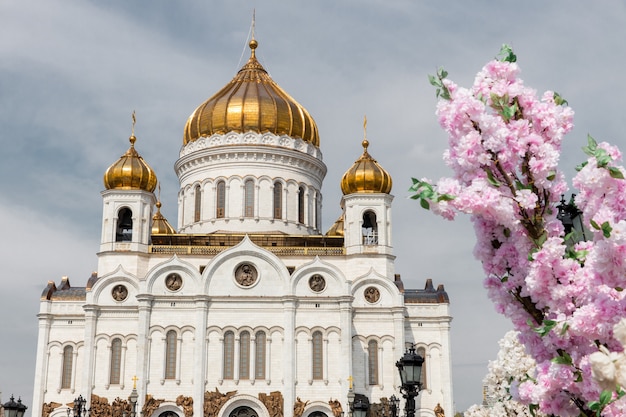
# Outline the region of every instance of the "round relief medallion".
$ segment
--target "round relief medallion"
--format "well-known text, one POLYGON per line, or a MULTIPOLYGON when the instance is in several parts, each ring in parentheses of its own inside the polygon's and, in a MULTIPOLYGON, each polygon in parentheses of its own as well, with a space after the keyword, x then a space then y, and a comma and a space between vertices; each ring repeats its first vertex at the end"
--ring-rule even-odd
POLYGON ((182 277, 177 273, 171 273, 166 276, 165 281, 166 287, 171 291, 175 291, 179 290, 182 286, 182 277))
POLYGON ((370 303, 376 303, 380 298, 380 294, 379 290, 375 287, 369 287, 365 289, 364 294, 366 300, 370 303))
POLYGON ((256 282, 258 274, 256 268, 251 264, 245 263, 238 266, 235 271, 235 278, 238 284, 242 286, 247 287, 252 285, 256 282))
POLYGON ((128 294, 128 292, 127 288, 123 285, 119 284, 119 285, 114 286, 112 290, 112 296, 114 300, 119 301, 123 301, 127 298, 128 294))
POLYGON ((324 290, 326 285, 324 277, 318 274, 315 274, 310 277, 309 282, 309 286, 312 291, 316 292, 320 292, 324 290))

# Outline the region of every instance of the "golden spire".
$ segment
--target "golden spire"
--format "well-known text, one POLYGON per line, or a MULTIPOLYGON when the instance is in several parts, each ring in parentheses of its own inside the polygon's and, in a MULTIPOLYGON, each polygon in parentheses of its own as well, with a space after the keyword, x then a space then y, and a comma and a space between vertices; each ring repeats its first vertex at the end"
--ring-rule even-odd
POLYGON ((152 169, 137 152, 134 147, 136 140, 134 131, 136 120, 135 113, 133 110, 132 117, 133 121, 131 131, 131 136, 129 137, 130 147, 120 159, 110 166, 106 171, 104 175, 104 184, 106 189, 140 189, 146 191, 153 192, 157 183, 156 175, 152 169))
POLYGON ((367 119, 368 118, 364 117, 364 138, 362 142, 363 152, 361 156, 343 176, 340 185, 344 195, 355 193, 382 193, 389 194, 392 187, 392 180, 390 174, 383 168, 377 162, 368 152, 369 142, 366 137, 367 119))
POLYGON ((162 204, 160 198, 161 190, 160 183, 158 183, 158 196, 156 204, 157 210, 152 219, 151 235, 164 234, 176 234, 176 231, 162 214, 160 210, 162 204))

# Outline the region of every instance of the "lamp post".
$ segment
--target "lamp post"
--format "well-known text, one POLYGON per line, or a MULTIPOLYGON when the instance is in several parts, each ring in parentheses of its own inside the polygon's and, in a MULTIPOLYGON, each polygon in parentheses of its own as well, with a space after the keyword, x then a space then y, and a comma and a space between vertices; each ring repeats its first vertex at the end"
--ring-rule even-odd
POLYGON ((86 409, 86 400, 80 394, 79 397, 75 399, 73 403, 73 407, 67 409, 67 413, 68 417, 87 417, 90 410, 86 409))
POLYGON ((361 394, 356 394, 354 401, 351 406, 352 417, 366 417, 369 407, 369 403, 368 398, 361 394))
POLYGON ((587 241, 587 232, 584 227, 582 213, 576 206, 574 202, 575 194, 571 195, 570 202, 566 202, 564 196, 561 196, 561 200, 558 206, 557 219, 563 223, 565 235, 570 235, 570 237, 566 243, 572 245, 580 241, 587 241))
POLYGON ((389 399, 391 417, 397 417, 398 415, 398 408, 400 400, 394 395, 392 395, 389 399))
POLYGON ((400 375, 401 383, 400 389, 405 399, 405 417, 415 417, 415 397, 417 397, 422 386, 421 377, 422 373, 421 370, 425 359, 415 352, 415 346, 411 344, 411 347, 406 350, 404 356, 395 363, 400 375))
POLYGON ((25 412, 28 407, 22 404, 20 397, 16 403, 14 400, 13 394, 9 401, 3 404, 3 406, 5 413, 5 417, 23 417, 25 412))

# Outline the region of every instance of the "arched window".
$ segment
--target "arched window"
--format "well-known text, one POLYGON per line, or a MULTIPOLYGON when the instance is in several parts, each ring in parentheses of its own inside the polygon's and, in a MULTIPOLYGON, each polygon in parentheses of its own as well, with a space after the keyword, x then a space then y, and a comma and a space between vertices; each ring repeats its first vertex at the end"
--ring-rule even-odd
POLYGON ((127 241, 131 241, 132 239, 133 222, 132 217, 132 212, 129 208, 125 207, 120 210, 118 214, 117 226, 116 237, 116 242, 127 241))
POLYGON ((169 330, 166 335, 166 347, 165 370, 165 379, 176 379, 176 369, 177 347, 177 333, 173 330, 169 330))
POLYGON ((274 219, 282 219, 282 196, 283 188, 281 182, 274 182, 273 199, 273 207, 274 219))
POLYGON ((254 181, 250 179, 245 181, 244 188, 244 217, 254 217, 254 181))
POLYGON ((266 334, 262 331, 258 331, 255 335, 256 346, 255 359, 255 379, 265 379, 265 373, 266 351, 266 334))
POLYGON ((313 218, 314 216, 313 222, 313 224, 317 230, 320 228, 318 222, 319 221, 318 216, 318 193, 316 192, 314 193, 313 204, 313 208, 312 206, 313 212, 313 218))
POLYGON ((73 346, 66 346, 63 350, 62 374, 61 383, 61 389, 67 389, 71 388, 71 384, 73 363, 73 346))
POLYGON ((299 187, 298 192, 298 222, 302 224, 304 224, 305 217, 304 212, 305 205, 304 204, 304 189, 303 187, 299 187))
POLYGON ((224 336, 224 344, 223 348, 224 350, 223 355, 224 359, 223 368, 224 379, 233 379, 234 361, 234 333, 231 331, 227 331, 224 336))
POLYGON ((240 357, 239 366, 239 379, 249 379, 250 377, 249 368, 250 370, 250 332, 245 331, 240 334, 240 340, 239 353, 240 357))
POLYGON ((370 340, 368 343, 368 365, 369 381, 369 385, 378 385, 378 343, 374 340, 370 340))
POLYGON ((312 370, 313 380, 319 380, 323 379, 323 342, 322 335, 321 331, 315 331, 312 336, 312 370))
POLYGON ((377 223, 376 214, 372 211, 367 210, 363 215, 362 229, 363 241, 363 245, 378 245, 378 238, 377 223))
MULTIPOLYGON (((422 389, 426 389, 428 388, 427 383, 427 366, 428 362, 424 361, 421 371, 421 377, 422 389)), ((426 351, 424 347, 419 347, 416 351, 422 358, 426 359, 426 351)))
POLYGON ((122 341, 118 338, 114 338, 111 344, 110 374, 110 379, 109 381, 110 385, 115 385, 120 384, 121 364, 122 341))
POLYGON ((216 189, 216 218, 225 218, 225 181, 218 181, 216 189))
POLYGON ((194 221, 198 223, 201 219, 201 189, 200 185, 196 185, 194 193, 195 202, 194 209, 194 221))

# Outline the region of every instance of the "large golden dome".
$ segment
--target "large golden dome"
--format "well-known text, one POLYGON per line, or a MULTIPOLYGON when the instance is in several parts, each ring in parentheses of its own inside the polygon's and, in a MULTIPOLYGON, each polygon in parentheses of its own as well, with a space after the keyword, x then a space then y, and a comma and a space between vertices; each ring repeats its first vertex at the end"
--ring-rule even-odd
POLYGON ((343 176, 341 182, 341 188, 344 195, 355 193, 390 193, 392 186, 392 179, 389 173, 377 163, 377 161, 371 157, 367 151, 369 144, 368 140, 364 139, 362 143, 364 150, 361 156, 343 176))
POLYGON ((157 183, 157 177, 152 169, 135 150, 134 145, 136 138, 134 134, 129 137, 130 146, 124 155, 107 169, 104 175, 104 185, 106 189, 142 190, 152 192, 155 190, 157 183))
POLYGON ((261 133, 269 132, 301 139, 319 147, 319 136, 316 123, 307 111, 279 86, 275 83, 254 56, 258 43, 253 39, 249 44, 251 55, 248 61, 231 81, 212 97, 197 108, 188 119, 184 130, 183 146, 202 137, 234 131, 243 133, 250 131, 261 133))

